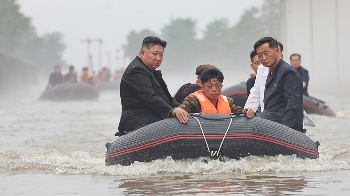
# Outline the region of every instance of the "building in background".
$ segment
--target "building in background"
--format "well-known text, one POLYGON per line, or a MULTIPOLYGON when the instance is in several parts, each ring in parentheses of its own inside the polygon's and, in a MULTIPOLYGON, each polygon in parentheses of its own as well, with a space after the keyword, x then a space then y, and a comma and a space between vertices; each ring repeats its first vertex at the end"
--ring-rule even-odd
POLYGON ((348 10, 350 7, 350 0, 281 0, 282 24, 282 42, 285 46, 284 52, 286 61, 289 61, 289 56, 293 53, 298 53, 302 55, 302 66, 309 70, 310 80, 309 92, 317 91, 318 92, 346 94, 350 94, 350 66, 347 60, 350 50, 350 13, 348 10))

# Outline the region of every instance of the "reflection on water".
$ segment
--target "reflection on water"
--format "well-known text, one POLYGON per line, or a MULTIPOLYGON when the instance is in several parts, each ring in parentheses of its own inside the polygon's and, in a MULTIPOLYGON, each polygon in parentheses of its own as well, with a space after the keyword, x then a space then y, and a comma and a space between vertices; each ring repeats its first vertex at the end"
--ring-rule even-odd
POLYGON ((318 127, 308 129, 307 135, 316 141, 320 141, 320 158, 315 160, 301 159, 294 156, 259 157, 247 157, 240 160, 227 160, 223 162, 216 160, 203 161, 203 159, 175 161, 170 158, 144 163, 137 162, 130 166, 105 166, 104 159, 105 150, 104 143, 116 140, 114 134, 117 129, 121 109, 118 92, 102 92, 98 101, 66 102, 38 101, 42 89, 33 88, 25 92, 16 92, 0 96, 0 172, 0 191, 7 195, 47 195, 68 194, 93 195, 146 194, 150 195, 199 194, 239 194, 243 195, 322 194, 331 194, 330 190, 335 189, 341 194, 350 191, 347 187, 350 180, 350 144, 348 140, 350 136, 350 108, 349 97, 337 97, 333 95, 320 95, 337 114, 337 118, 311 115, 318 127))
POLYGON ((307 183, 302 177, 290 176, 275 176, 271 175, 259 176, 254 175, 248 176, 231 177, 226 175, 165 175, 159 174, 159 175, 136 178, 124 179, 122 184, 117 186, 127 189, 123 193, 132 194, 163 195, 192 194, 211 194, 215 195, 228 193, 233 194, 261 194, 270 195, 272 194, 279 195, 286 191, 291 192, 300 192, 305 187, 307 183))

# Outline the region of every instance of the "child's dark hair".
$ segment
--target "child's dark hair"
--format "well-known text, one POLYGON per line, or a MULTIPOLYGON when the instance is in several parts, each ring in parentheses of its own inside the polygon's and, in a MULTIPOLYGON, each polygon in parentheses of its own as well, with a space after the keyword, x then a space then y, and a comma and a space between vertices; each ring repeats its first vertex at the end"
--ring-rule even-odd
POLYGON ((208 80, 213 79, 215 78, 219 80, 221 82, 223 82, 224 78, 224 77, 221 71, 217 69, 207 69, 203 71, 200 76, 201 83, 204 84, 204 83, 210 81, 208 80))

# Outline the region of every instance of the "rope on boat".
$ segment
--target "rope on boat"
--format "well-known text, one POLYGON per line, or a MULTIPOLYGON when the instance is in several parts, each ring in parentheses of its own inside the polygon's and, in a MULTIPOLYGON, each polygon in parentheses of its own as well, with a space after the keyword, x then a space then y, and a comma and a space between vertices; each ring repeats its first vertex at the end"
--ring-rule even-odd
POLYGON ((219 153, 221 149, 222 145, 229 130, 231 126, 233 118, 230 118, 230 122, 228 126, 224 136, 219 147, 218 151, 211 151, 210 149, 204 133, 204 131, 200 122, 197 117, 194 116, 193 118, 198 122, 200 128, 204 139, 207 147, 207 149, 210 154, 210 156, 214 157, 215 156, 219 156, 219 153))

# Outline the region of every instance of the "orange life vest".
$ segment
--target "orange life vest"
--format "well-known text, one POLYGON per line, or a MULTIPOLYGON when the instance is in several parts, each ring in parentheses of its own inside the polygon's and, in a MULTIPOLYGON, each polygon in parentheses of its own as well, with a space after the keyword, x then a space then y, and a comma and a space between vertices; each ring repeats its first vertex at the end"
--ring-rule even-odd
POLYGON ((231 113, 231 110, 227 97, 222 95, 218 97, 217 108, 213 105, 211 101, 205 96, 202 90, 199 90, 191 94, 192 95, 196 97, 196 98, 199 102, 201 106, 202 113, 205 114, 227 114, 231 113))
POLYGON ((89 73, 85 75, 84 75, 82 72, 80 76, 81 82, 88 84, 93 84, 93 79, 94 75, 93 73, 89 73))

